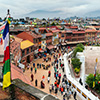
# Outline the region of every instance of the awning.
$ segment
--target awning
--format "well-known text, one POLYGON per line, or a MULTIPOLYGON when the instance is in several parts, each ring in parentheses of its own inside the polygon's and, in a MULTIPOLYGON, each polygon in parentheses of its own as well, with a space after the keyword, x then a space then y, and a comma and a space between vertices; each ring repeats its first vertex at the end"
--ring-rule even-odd
POLYGON ((52 45, 50 45, 46 47, 49 49, 49 50, 54 48, 54 46, 52 45))
POLYGON ((40 51, 39 52, 43 53, 41 52, 45 52, 42 50, 40 51))
POLYGON ((74 44, 81 43, 85 43, 87 41, 74 41, 72 42, 67 42, 67 44, 74 44))
POLYGON ((62 43, 62 45, 66 45, 66 43, 62 43))

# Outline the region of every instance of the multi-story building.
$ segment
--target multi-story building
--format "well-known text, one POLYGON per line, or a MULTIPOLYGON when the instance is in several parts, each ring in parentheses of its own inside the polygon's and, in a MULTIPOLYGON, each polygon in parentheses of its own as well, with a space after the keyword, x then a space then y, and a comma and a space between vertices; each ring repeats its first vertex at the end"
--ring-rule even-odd
POLYGON ((37 58, 38 57, 38 53, 39 53, 38 49, 41 48, 41 40, 42 36, 34 31, 26 31, 28 32, 23 32, 17 35, 17 37, 22 38, 24 40, 28 40, 32 42, 33 44, 34 42, 34 58, 37 58))
POLYGON ((66 41, 65 43, 66 39, 66 35, 67 31, 63 30, 64 31, 59 32, 59 42, 62 46, 66 46, 66 41))
POLYGON ((75 30, 71 31, 67 31, 66 35, 66 39, 67 45, 75 45, 79 43, 83 43, 84 45, 85 41, 85 31, 83 30, 75 30))
POLYGON ((53 34, 51 33, 46 33, 46 39, 47 49, 51 50, 52 49, 55 47, 52 45, 52 38, 53 34))
POLYGON ((50 28, 49 31, 49 32, 53 33, 52 40, 52 44, 56 46, 57 45, 59 44, 59 34, 60 30, 58 29, 56 29, 52 28, 54 29, 50 28))
POLYGON ((90 44, 94 44, 95 42, 95 40, 97 36, 97 31, 94 29, 86 29, 85 32, 85 38, 86 42, 90 44))
POLYGON ((34 43, 32 43, 32 42, 28 40, 25 40, 21 42, 21 48, 20 46, 21 50, 21 63, 25 65, 26 67, 28 62, 29 64, 34 58, 34 43))
POLYGON ((46 41, 46 33, 47 33, 49 32, 45 29, 47 28, 39 28, 38 30, 39 34, 41 34, 42 35, 41 40, 41 46, 42 50, 46 51, 46 44, 47 46, 46 41))
POLYGON ((16 41, 15 40, 14 38, 10 38, 10 51, 13 55, 14 59, 13 59, 16 65, 17 65, 18 61, 21 59, 21 52, 20 47, 20 43, 16 41))

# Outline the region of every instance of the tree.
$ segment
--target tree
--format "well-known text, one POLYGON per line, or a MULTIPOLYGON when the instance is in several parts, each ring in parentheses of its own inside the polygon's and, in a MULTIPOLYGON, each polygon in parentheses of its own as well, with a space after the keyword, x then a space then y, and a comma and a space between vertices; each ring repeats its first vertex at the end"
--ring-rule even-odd
POLYGON ((96 72, 95 85, 94 89, 93 87, 93 81, 94 75, 93 74, 89 74, 86 79, 86 83, 87 83, 89 87, 93 89, 97 92, 100 93, 100 82, 98 85, 98 83, 100 80, 100 74, 97 72, 96 72))
POLYGON ((89 74, 89 76, 87 76, 86 81, 86 82, 91 89, 93 86, 93 78, 94 78, 93 74, 89 74))
POLYGON ((77 52, 83 52, 83 49, 79 47, 76 47, 73 52, 73 57, 76 57, 77 52))
POLYGON ((84 51, 84 46, 81 42, 79 45, 78 43, 76 47, 79 47, 83 49, 84 51))
POLYGON ((82 63, 81 64, 80 59, 76 58, 73 58, 72 61, 73 68, 78 68, 79 69, 82 63))

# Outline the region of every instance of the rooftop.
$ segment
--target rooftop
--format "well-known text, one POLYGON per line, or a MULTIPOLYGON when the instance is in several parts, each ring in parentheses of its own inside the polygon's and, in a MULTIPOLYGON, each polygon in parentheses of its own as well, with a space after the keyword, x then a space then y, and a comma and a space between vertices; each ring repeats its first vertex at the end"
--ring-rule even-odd
POLYGON ((51 33, 46 33, 46 36, 53 36, 53 34, 51 33))
POLYGON ((98 32, 94 29, 86 29, 85 32, 98 32))
POLYGON ((40 30, 46 30, 46 28, 42 27, 40 28, 38 29, 40 30))
POLYGON ((19 79, 28 84, 32 86, 32 84, 27 76, 25 75, 24 74, 22 70, 16 66, 12 64, 11 65, 11 76, 12 80, 15 79, 19 79))
POLYGON ((12 54, 13 52, 16 48, 20 46, 20 43, 15 41, 15 39, 10 45, 10 49, 12 54))
POLYGON ((19 43, 23 41, 24 40, 18 37, 14 36, 13 36, 16 42, 20 42, 19 43))
POLYGON ((71 32, 74 34, 81 33, 85 33, 85 31, 79 31, 75 30, 71 32))
POLYGON ((33 43, 28 40, 25 40, 21 42, 21 49, 24 49, 34 45, 34 43, 33 43))
POLYGON ((60 30, 56 30, 55 28, 55 30, 51 29, 51 30, 53 33, 60 32, 60 30))
POLYGON ((28 31, 30 32, 26 32, 31 35, 35 38, 41 38, 43 36, 39 34, 35 34, 34 32, 28 31))

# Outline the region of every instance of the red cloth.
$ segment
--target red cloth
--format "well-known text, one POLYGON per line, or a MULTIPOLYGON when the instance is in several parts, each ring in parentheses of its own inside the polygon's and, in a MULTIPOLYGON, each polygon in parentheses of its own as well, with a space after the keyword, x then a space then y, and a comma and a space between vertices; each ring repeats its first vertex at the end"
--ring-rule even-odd
POLYGON ((51 74, 51 71, 49 71, 48 74, 51 74))
POLYGON ((57 85, 57 82, 56 82, 53 84, 57 85))
POLYGON ((61 88, 61 92, 63 92, 63 88, 61 88))
POLYGON ((44 76, 41 78, 44 79, 46 77, 44 76))
POLYGON ((58 89, 59 87, 58 83, 57 85, 56 85, 58 89))
POLYGON ((59 74, 59 77, 61 77, 61 74, 59 74))
POLYGON ((61 64, 61 68, 63 65, 64 64, 61 64))

